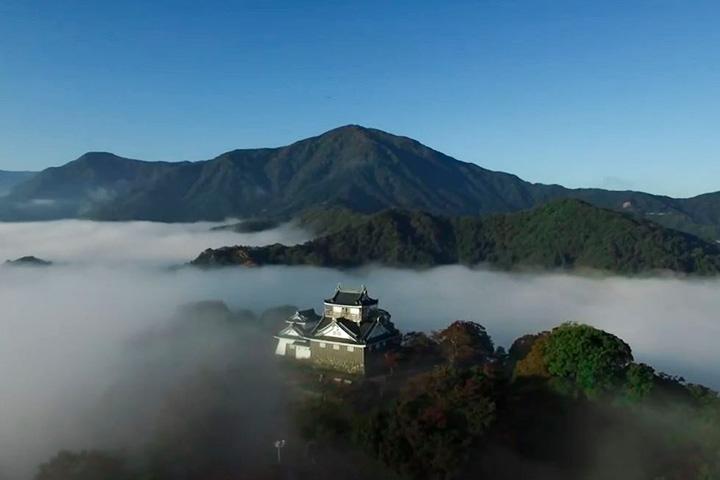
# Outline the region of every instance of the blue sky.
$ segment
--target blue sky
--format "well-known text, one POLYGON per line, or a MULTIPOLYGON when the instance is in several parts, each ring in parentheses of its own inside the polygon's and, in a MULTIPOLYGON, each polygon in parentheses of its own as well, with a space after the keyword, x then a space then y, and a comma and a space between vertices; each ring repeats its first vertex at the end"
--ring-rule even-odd
POLYGON ((0 169, 38 169, 67 162, 88 150, 105 150, 147 160, 202 160, 234 148, 282 145, 351 122, 410 136, 457 158, 519 175, 529 181, 643 190, 677 196, 687 196, 720 189, 720 33, 720 3, 697 1, 543 1, 413 2, 140 1, 56 1, 0 0, 0 169))

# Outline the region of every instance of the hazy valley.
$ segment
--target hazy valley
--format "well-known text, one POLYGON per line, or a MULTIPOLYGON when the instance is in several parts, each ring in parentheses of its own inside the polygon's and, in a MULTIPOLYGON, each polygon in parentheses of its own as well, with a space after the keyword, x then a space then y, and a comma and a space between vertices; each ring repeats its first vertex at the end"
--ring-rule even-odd
POLYGON ((627 478, 660 473, 676 478, 715 468, 711 451, 715 393, 695 384, 720 389, 717 347, 720 276, 720 207, 716 193, 689 199, 528 183, 515 176, 460 162, 411 139, 357 126, 345 126, 282 148, 235 150, 208 161, 168 163, 130 160, 107 153, 89 153, 72 162, 35 173, 0 173, 0 261, 0 300, 4 305, 0 343, 0 376, 7 380, 0 404, 0 479, 64 480, 77 465, 107 480, 241 478, 333 478, 337 476, 435 478, 482 474, 503 478, 627 478), (332 375, 291 368, 274 357, 273 334, 297 308, 316 308, 336 285, 368 286, 405 336, 383 374, 336 389, 332 375), (586 365, 597 345, 614 345, 605 384, 592 385, 557 374, 544 345, 575 338, 585 342, 568 366, 586 365), (459 321, 477 322, 470 363, 457 366, 441 340, 459 321), (286 462, 274 458, 273 443, 287 438, 286 462), (666 433, 657 437, 654 416, 665 417, 666 433), (486 442, 481 459, 469 459, 467 451, 486 442), (599 437, 585 441, 584 427, 601 430, 599 437), (552 411, 535 420, 534 408, 552 411), (676 447, 687 453, 667 458, 676 447), (580 325, 557 329, 568 321, 580 325), (667 463, 650 461, 659 454, 667 463))
MULTIPOLYGON (((382 295, 382 301, 401 330, 439 330, 458 318, 484 324, 497 344, 507 348, 519 335, 546 330, 568 320, 586 323, 616 334, 632 345, 636 360, 652 364, 661 371, 719 388, 716 313, 720 307, 718 279, 634 278, 599 274, 505 273, 461 266, 447 266, 418 270, 369 266, 342 270, 307 266, 212 269, 172 268, 189 260, 202 247, 229 244, 261 245, 278 242, 290 245, 307 240, 312 235, 289 225, 249 235, 211 229, 215 224, 101 223, 66 219, 55 222, 0 224, 0 258, 15 258, 31 253, 55 263, 49 268, 0 267, 0 300, 5 306, 2 320, 5 333, 0 341, 0 375, 9 380, 3 393, 0 471, 24 477, 58 449, 113 448, 142 444, 152 433, 131 434, 134 428, 162 417, 164 399, 200 371, 223 372, 231 366, 241 372, 250 367, 274 371, 269 359, 272 328, 261 334, 218 318, 211 312, 204 328, 203 313, 196 313, 190 328, 172 322, 178 307, 197 301, 219 300, 235 311, 252 311, 237 318, 255 325, 263 311, 284 305, 313 308, 339 282, 350 285, 365 284, 382 295)), ((250 401, 266 405, 262 419, 280 414, 284 406, 269 402, 277 385, 269 376, 236 381, 260 382, 250 401)), ((269 440, 289 428, 281 421, 267 423, 260 429, 269 440)), ((243 432, 259 427, 248 418, 240 420, 243 432)), ((264 444, 255 443, 258 453, 273 454, 264 444)))
POLYGON ((0 480, 720 480, 720 135, 718 2, 569 2, 521 0, 506 2, 298 2, 278 0, 189 2, 0 0, 0 480))

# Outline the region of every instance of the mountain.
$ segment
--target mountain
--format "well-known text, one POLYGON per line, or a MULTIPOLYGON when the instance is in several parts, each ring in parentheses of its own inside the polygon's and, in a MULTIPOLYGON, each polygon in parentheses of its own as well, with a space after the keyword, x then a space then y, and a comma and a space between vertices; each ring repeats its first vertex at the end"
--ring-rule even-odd
POLYGON ((38 258, 34 256, 25 256, 12 260, 7 260, 4 265, 13 266, 29 266, 36 267, 38 266, 43 267, 52 265, 52 262, 38 258))
POLYGON ((342 206, 355 211, 374 212, 391 207, 424 209, 428 211, 471 214, 515 210, 534 204, 533 192, 527 183, 512 175, 488 171, 475 165, 457 161, 410 139, 356 126, 347 126, 280 148, 235 150, 208 161, 175 164, 140 162, 105 153, 89 153, 64 166, 43 171, 37 177, 13 190, 7 201, 20 205, 45 201, 52 215, 77 216, 114 220, 137 219, 171 221, 220 220, 229 217, 267 216, 288 218, 306 209, 342 206))
POLYGON ((579 200, 565 199, 528 211, 482 217, 445 217, 417 211, 388 210, 372 216, 356 225, 351 225, 301 245, 287 246, 277 244, 263 247, 228 247, 206 250, 191 263, 197 266, 243 265, 248 266, 272 264, 354 267, 372 263, 406 267, 458 264, 470 265, 487 264, 506 269, 523 267, 553 269, 589 268, 612 272, 631 274, 659 270, 703 274, 716 274, 720 272, 720 246, 630 215, 596 207, 579 200))
POLYGON ((12 188, 33 176, 37 172, 23 171, 8 171, 0 170, 0 197, 6 195, 10 192, 12 188))
POLYGON ((520 211, 559 198, 577 198, 602 207, 621 210, 711 239, 720 239, 720 192, 687 199, 677 199, 638 192, 591 189, 570 189, 557 185, 534 184, 507 173, 493 171, 449 157, 412 139, 350 124, 284 147, 234 150, 207 161, 170 163, 132 160, 101 152, 89 153, 64 166, 47 169, 15 187, 0 204, 0 219, 59 218, 84 217, 107 220, 143 220, 176 221, 219 220, 230 217, 288 219, 308 210, 343 208, 356 212, 373 213, 390 208, 421 210, 440 215, 475 215, 520 211))
POLYGON ((148 162, 124 158, 107 152, 89 152, 63 166, 49 168, 14 186, 8 195, 0 201, 0 218, 7 220, 35 220, 91 216, 96 206, 114 203, 135 189, 150 188, 155 180, 183 167, 184 163, 156 162, 148 162))

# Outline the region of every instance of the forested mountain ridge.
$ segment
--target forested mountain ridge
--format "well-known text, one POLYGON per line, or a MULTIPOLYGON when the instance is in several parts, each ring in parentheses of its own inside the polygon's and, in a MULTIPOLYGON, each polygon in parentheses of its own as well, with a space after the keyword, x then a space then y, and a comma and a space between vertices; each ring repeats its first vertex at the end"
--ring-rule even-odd
POLYGON ((97 206, 113 203, 136 189, 150 188, 157 179, 176 170, 181 169, 189 163, 149 162, 121 157, 108 152, 88 152, 77 159, 59 167, 51 167, 14 186, 6 197, 0 200, 0 217, 4 220, 39 220, 63 218, 92 217, 97 206))
POLYGON ((569 199, 556 201, 529 211, 480 217, 475 216, 447 217, 417 211, 389 210, 370 216, 361 216, 357 222, 340 227, 321 237, 297 246, 272 245, 261 247, 238 246, 206 250, 191 263, 198 266, 251 265, 277 264, 290 265, 306 264, 333 267, 351 267, 374 263, 386 265, 408 267, 459 264, 469 265, 486 264, 505 269, 523 268, 562 269, 587 268, 627 274, 664 270, 684 273, 713 274, 720 272, 720 247, 688 234, 673 230, 630 215, 596 207, 578 200, 569 199))
POLYGON ((534 201, 526 183, 512 175, 489 171, 475 165, 457 161, 410 139, 356 126, 345 126, 282 148, 234 150, 207 161, 174 163, 136 161, 101 152, 89 153, 66 165, 45 170, 30 181, 15 188, 5 203, 6 210, 14 204, 23 205, 44 199, 50 215, 75 216, 114 220, 137 219, 171 221, 220 220, 228 217, 277 216, 288 218, 306 209, 342 206, 359 212, 374 212, 389 208, 420 208, 431 212, 475 213, 516 210, 531 205, 534 201))
POLYGON ((143 220, 176 221, 219 220, 231 217, 258 217, 288 220, 310 209, 345 208, 356 212, 375 213, 389 208, 416 209, 440 215, 475 215, 512 212, 534 207, 558 198, 578 198, 598 206, 629 212, 712 240, 720 238, 720 193, 712 193, 688 199, 676 199, 639 192, 568 188, 527 182, 514 175, 485 169, 475 164, 459 161, 409 138, 355 125, 347 125, 284 147, 234 150, 210 160, 194 162, 147 162, 128 159, 104 152, 91 152, 68 164, 47 169, 14 187, 0 205, 0 220, 17 220, 82 217, 106 220, 143 220))

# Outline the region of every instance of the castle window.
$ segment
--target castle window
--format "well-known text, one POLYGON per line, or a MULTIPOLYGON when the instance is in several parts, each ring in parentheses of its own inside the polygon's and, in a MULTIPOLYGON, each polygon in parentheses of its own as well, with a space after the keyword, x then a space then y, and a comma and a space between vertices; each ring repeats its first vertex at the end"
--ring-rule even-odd
POLYGON ((353 352, 354 351, 354 347, 352 346, 347 346, 347 350, 350 352, 353 352))
POLYGON ((336 344, 334 344, 333 347, 334 350, 339 350, 340 348, 340 346, 336 344))
POLYGON ((326 344, 324 342, 320 342, 319 346, 321 347, 319 348, 326 348, 326 344))

